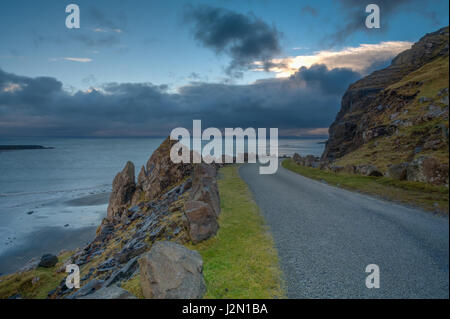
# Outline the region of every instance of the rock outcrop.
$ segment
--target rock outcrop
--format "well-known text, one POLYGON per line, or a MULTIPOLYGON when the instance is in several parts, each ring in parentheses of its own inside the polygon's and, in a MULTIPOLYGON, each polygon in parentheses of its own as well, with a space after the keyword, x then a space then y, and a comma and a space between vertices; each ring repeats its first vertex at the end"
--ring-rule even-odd
POLYGON ((399 54, 387 68, 374 72, 351 85, 343 96, 341 109, 329 130, 329 139, 321 159, 323 166, 345 167, 347 165, 372 165, 377 167, 377 171, 395 178, 421 181, 438 185, 448 185, 445 167, 448 167, 448 117, 449 107, 448 103, 449 43, 449 28, 445 27, 435 32, 427 34, 409 49, 399 54), (411 173, 405 176, 405 170, 398 165, 405 163, 412 163, 410 171, 418 166, 413 162, 422 156, 433 157, 437 162, 427 168, 430 177, 425 178, 421 173, 411 173))
POLYGON ((140 278, 140 284, 144 297, 151 299, 198 299, 202 297, 206 291, 206 287, 203 275, 203 262, 201 256, 196 252, 188 249, 176 243, 164 241, 155 243, 150 251, 139 260, 140 278))
POLYGON ((138 177, 138 183, 137 185, 138 191, 143 193, 145 199, 150 200, 155 198, 163 192, 168 187, 177 183, 187 176, 191 174, 193 168, 193 164, 182 163, 174 164, 170 158, 170 151, 172 146, 178 142, 169 139, 171 138, 166 138, 154 153, 152 154, 145 167, 142 167, 138 177))
POLYGON ((131 200, 136 189, 135 178, 135 168, 133 163, 129 161, 126 164, 123 170, 114 177, 112 188, 112 192, 110 196, 109 203, 107 211, 107 217, 110 221, 117 220, 121 215, 126 206, 131 200))
POLYGON ((156 286, 156 290, 145 289, 147 298, 200 298, 204 292, 204 282, 201 273, 201 259, 198 254, 183 248, 184 243, 196 243, 214 236, 218 229, 218 217, 220 213, 220 202, 216 178, 217 165, 199 164, 175 164, 170 159, 170 147, 176 142, 166 139, 153 154, 145 167, 141 169, 136 182, 133 162, 128 162, 125 167, 115 178, 108 208, 108 215, 98 228, 95 239, 69 257, 71 263, 78 265, 81 271, 80 275, 81 287, 78 291, 69 290, 63 282, 49 294, 49 298, 130 298, 134 297, 117 287, 138 276, 146 277, 148 273, 158 280, 166 278, 156 286), (152 259, 144 265, 143 261, 150 250, 157 261, 152 259), (159 246, 161 241, 177 242, 175 247, 169 243, 159 246), (180 262, 181 268, 169 265, 180 262), (156 272, 151 272, 145 265, 153 267, 156 272), (181 276, 173 279, 173 275, 181 276))

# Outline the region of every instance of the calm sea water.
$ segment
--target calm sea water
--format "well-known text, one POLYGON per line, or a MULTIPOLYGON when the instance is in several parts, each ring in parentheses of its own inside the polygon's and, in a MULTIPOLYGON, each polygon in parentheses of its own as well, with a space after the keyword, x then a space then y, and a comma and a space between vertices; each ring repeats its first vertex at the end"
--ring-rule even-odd
MULTIPOLYGON (((152 153, 162 142, 164 138, 123 138, 105 139, 85 138, 15 138, 13 139, 0 139, 0 144, 29 144, 55 147, 48 150, 25 150, 0 152, 0 259, 3 252, 22 246, 30 234, 44 228, 57 227, 67 231, 98 225, 106 213, 108 194, 111 190, 111 183, 116 173, 120 171, 129 159, 134 163, 138 172, 141 166, 145 164, 152 153)), ((279 139, 279 155, 290 155, 294 153, 320 155, 324 146, 319 139, 279 139)))

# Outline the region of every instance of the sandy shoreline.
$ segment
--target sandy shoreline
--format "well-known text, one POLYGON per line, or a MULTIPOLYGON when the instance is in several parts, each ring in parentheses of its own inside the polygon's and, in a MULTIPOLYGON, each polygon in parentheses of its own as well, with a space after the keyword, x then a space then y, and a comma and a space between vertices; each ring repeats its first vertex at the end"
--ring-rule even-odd
POLYGON ((65 204, 69 206, 75 207, 86 206, 96 206, 106 204, 108 203, 110 192, 106 192, 108 193, 103 193, 91 195, 89 195, 82 197, 66 201, 65 204))
POLYGON ((95 237, 96 226, 88 227, 74 229, 69 229, 61 227, 47 227, 29 234, 26 238, 24 244, 13 248, 0 255, 0 274, 3 275, 17 271, 28 262, 32 258, 38 258, 46 253, 58 254, 62 249, 70 250, 85 246, 89 242, 95 237))
MULTIPOLYGON (((38 229, 26 235, 21 244, 13 247, 0 254, 0 276, 17 271, 28 262, 31 258, 39 258, 44 254, 48 253, 57 254, 62 250, 72 250, 84 246, 94 238, 98 225, 84 227, 72 228, 52 226, 44 227, 38 229)), ((107 204, 110 194, 110 192, 88 195, 63 202, 65 207, 99 206, 107 204)))

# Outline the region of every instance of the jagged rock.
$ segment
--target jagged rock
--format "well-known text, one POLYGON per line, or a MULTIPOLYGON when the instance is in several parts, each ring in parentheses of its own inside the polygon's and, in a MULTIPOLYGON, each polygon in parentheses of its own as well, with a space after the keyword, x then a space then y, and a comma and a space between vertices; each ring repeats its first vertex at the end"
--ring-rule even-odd
POLYGON ((386 172, 386 177, 392 178, 398 180, 405 180, 407 175, 407 169, 409 164, 407 163, 403 163, 399 164, 396 164, 389 166, 386 172))
POLYGON ((174 164, 170 158, 170 151, 172 146, 177 143, 177 141, 173 141, 168 137, 154 152, 147 163, 144 170, 141 169, 140 177, 138 183, 138 188, 143 190, 147 200, 151 200, 162 194, 165 189, 170 185, 178 184, 182 179, 190 174, 192 169, 192 164, 182 163, 174 164))
POLYGON ((195 251, 190 250, 181 245, 171 242, 164 241, 155 243, 150 251, 139 260, 140 276, 140 283, 143 294, 146 298, 155 299, 197 299, 202 297, 206 291, 206 287, 202 272, 203 264, 201 256, 195 251))
POLYGON ((115 220, 120 217, 120 216, 132 198, 136 188, 135 179, 135 168, 133 163, 129 161, 121 172, 116 175, 114 179, 107 212, 107 218, 111 221, 115 220))
POLYGON ((105 282, 104 287, 108 287, 117 282, 129 279, 135 272, 137 268, 137 263, 139 256, 136 256, 128 261, 125 265, 117 271, 112 274, 105 282))
POLYGON ((39 261, 38 267, 50 268, 54 266, 58 263, 58 257, 52 254, 44 254, 41 258, 40 263, 39 261))
POLYGON ((138 299, 133 295, 129 292, 117 286, 112 286, 110 287, 104 287, 93 293, 82 297, 79 298, 81 299, 138 299))
POLYGON ((141 241, 140 241, 136 238, 134 238, 125 245, 120 252, 119 252, 113 257, 121 264, 127 262, 132 258, 141 254, 147 250, 148 246, 145 242, 141 241))
POLYGON ((220 212, 220 198, 217 185, 216 178, 216 168, 212 165, 202 163, 194 166, 193 175, 191 195, 190 199, 196 201, 202 201, 208 204, 212 209, 216 216, 219 216, 220 212))
POLYGON ((191 201, 186 201, 184 205, 185 215, 187 219, 188 225, 189 234, 192 242, 197 243, 201 241, 209 238, 217 233, 218 227, 217 217, 211 207, 206 203, 201 201, 197 201, 189 200, 191 201))
POLYGON ((448 184, 448 171, 449 173, 448 165, 440 163, 436 158, 425 156, 420 156, 412 161, 409 165, 407 169, 407 180, 412 181, 424 182, 439 185, 448 184))

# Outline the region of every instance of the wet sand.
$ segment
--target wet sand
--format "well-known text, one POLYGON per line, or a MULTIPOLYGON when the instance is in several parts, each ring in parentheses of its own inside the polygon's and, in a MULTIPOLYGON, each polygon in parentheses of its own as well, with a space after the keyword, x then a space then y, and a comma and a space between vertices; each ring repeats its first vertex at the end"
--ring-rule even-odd
POLYGON ((107 204, 109 200, 110 193, 109 192, 107 193, 103 193, 90 195, 70 200, 65 202, 66 205, 74 207, 85 206, 95 206, 100 205, 107 204))
POLYGON ((89 242, 95 237, 96 226, 73 229, 68 229, 60 227, 48 227, 29 234, 26 238, 24 244, 13 248, 0 255, 0 274, 4 275, 16 271, 27 263, 30 259, 35 257, 39 258, 46 253, 58 254, 62 249, 70 250, 85 246, 89 242))

